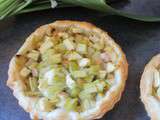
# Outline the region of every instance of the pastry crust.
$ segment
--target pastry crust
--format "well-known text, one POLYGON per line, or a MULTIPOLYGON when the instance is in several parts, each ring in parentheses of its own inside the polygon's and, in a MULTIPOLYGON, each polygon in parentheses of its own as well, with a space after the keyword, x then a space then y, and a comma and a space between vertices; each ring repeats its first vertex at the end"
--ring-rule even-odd
POLYGON ((140 84, 141 95, 141 99, 144 104, 146 111, 147 109, 148 114, 151 118, 153 120, 160 120, 160 114, 159 116, 160 110, 160 102, 156 97, 152 95, 153 86, 154 78, 154 72, 157 66, 158 67, 160 64, 160 54, 159 54, 155 56, 151 59, 151 60, 146 66, 143 73, 140 84))
POLYGON ((70 26, 74 26, 85 31, 97 34, 109 44, 110 44, 118 55, 118 68, 116 71, 116 81, 114 85, 108 90, 104 98, 97 103, 95 108, 91 110, 86 111, 77 116, 77 114, 72 112, 68 113, 63 110, 57 109, 52 112, 48 113, 41 112, 35 109, 34 108, 34 103, 36 102, 37 98, 29 97, 25 96, 22 94, 23 84, 20 80, 21 80, 19 73, 20 68, 22 67, 26 59, 22 58, 21 59, 21 60, 16 59, 15 55, 11 61, 9 67, 7 84, 13 91, 14 96, 18 99, 20 106, 22 106, 23 107, 25 111, 29 112, 32 118, 36 119, 55 120, 65 120, 63 119, 75 120, 79 118, 86 119, 86 120, 97 119, 101 118, 104 114, 113 108, 116 103, 120 100, 122 93, 124 89, 128 73, 128 64, 125 55, 121 49, 106 32, 89 23, 85 22, 71 21, 65 20, 67 21, 57 21, 53 23, 39 27, 37 30, 30 35, 17 53, 18 55, 21 54, 25 53, 27 50, 32 49, 38 44, 36 44, 37 40, 36 38, 37 36, 39 40, 40 39, 46 34, 50 34, 50 33, 53 28, 64 29, 69 27, 70 26))

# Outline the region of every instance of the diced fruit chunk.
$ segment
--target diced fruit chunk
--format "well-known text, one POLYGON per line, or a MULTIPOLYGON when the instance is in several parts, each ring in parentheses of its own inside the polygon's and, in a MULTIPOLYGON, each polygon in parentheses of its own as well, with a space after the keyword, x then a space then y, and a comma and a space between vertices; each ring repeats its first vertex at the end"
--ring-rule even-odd
POLYGON ((87 46, 84 44, 80 44, 80 42, 77 46, 76 51, 82 54, 86 54, 87 50, 87 46))
POLYGON ((22 68, 22 70, 20 71, 20 75, 24 77, 27 77, 31 72, 31 70, 26 67, 22 68))
POLYGON ((86 93, 93 93, 97 92, 98 89, 97 88, 95 84, 93 83, 87 83, 84 85, 84 89, 86 93))
POLYGON ((70 89, 74 88, 76 83, 75 82, 68 73, 66 76, 66 83, 67 87, 71 88, 70 89))
POLYGON ((84 67, 90 64, 90 59, 86 58, 81 58, 83 59, 79 60, 79 62, 78 62, 80 67, 84 67))
POLYGON ((96 85, 98 93, 99 92, 103 92, 104 88, 105 88, 106 84, 104 81, 100 80, 96 80, 95 82, 94 80, 95 85, 96 85))
POLYGON ((67 50, 74 50, 75 48, 75 46, 73 42, 72 43, 72 39, 71 41, 69 38, 67 40, 66 38, 63 42, 64 45, 67 50))
POLYGON ((32 77, 32 79, 30 76, 29 81, 29 83, 31 91, 36 91, 38 87, 38 83, 37 79, 32 77))
POLYGON ((50 99, 54 98, 55 96, 63 90, 65 86, 63 85, 59 86, 61 85, 56 85, 52 86, 48 86, 48 88, 43 91, 42 92, 44 96, 50 99))
POLYGON ((58 68, 56 69, 52 69, 48 71, 44 74, 44 79, 47 80, 49 86, 50 85, 54 85, 60 83, 64 83, 64 74, 59 72, 61 72, 58 68))
POLYGON ((51 58, 52 61, 50 62, 55 63, 60 63, 62 59, 61 56, 61 54, 56 54, 51 57, 52 59, 51 58))
POLYGON ((63 43, 61 43, 57 45, 53 48, 58 52, 63 53, 67 52, 66 51, 65 46, 64 47, 63 43))
POLYGON ((155 68, 154 75, 154 87, 160 87, 160 72, 156 69, 155 68))
POLYGON ((38 60, 40 53, 38 51, 34 50, 33 50, 27 54, 27 57, 32 59, 36 61, 38 60))
POLYGON ((40 49, 39 49, 41 53, 43 53, 48 49, 52 47, 53 47, 53 43, 50 39, 46 39, 44 43, 40 46, 40 49))
POLYGON ((52 54, 54 55, 47 56, 46 60, 43 62, 47 62, 47 64, 56 64, 61 62, 62 60, 61 54, 52 54))
POLYGON ((42 52, 41 57, 43 61, 47 61, 49 58, 55 54, 55 50, 53 48, 49 48, 51 49, 47 49, 43 54, 42 52))
POLYGON ((70 62, 69 63, 69 71, 72 75, 73 73, 73 71, 75 71, 79 69, 79 67, 77 63, 73 61, 72 61, 70 62))
POLYGON ((38 66, 38 62, 34 61, 36 60, 29 59, 25 65, 30 69, 36 68, 38 66))
POLYGON ((99 78, 104 79, 107 73, 105 70, 100 70, 99 73, 99 78))
POLYGON ((97 75, 99 70, 100 70, 100 66, 98 65, 92 65, 91 67, 90 65, 89 71, 88 69, 89 74, 93 75, 97 75))
POLYGON ((88 45, 89 41, 89 39, 88 38, 83 36, 84 35, 76 34, 75 33, 75 38, 77 45, 79 43, 83 44, 88 45))
POLYGON ((80 89, 77 87, 75 87, 71 89, 70 88, 69 92, 72 98, 73 97, 77 97, 79 95, 80 89))
POLYGON ((54 107, 53 103, 50 102, 47 98, 43 97, 44 98, 40 98, 38 102, 38 107, 41 111, 46 112, 47 112, 51 111, 54 107))
POLYGON ((113 83, 114 82, 110 82, 112 81, 106 79, 105 81, 106 85, 106 86, 110 87, 113 83))
POLYGON ((56 70, 52 69, 48 71, 47 71, 44 76, 44 77, 48 82, 48 84, 52 84, 51 83, 55 76, 55 71, 56 70))
POLYGON ((82 104, 82 108, 84 111, 89 109, 93 107, 94 105, 95 107, 95 102, 92 100, 88 99, 84 99, 81 104, 82 104))
POLYGON ((83 78, 87 76, 87 75, 86 71, 82 70, 77 70, 79 71, 73 71, 73 74, 72 74, 74 78, 83 78))
POLYGON ((109 73, 113 72, 116 68, 114 64, 110 62, 109 61, 106 65, 106 69, 107 73, 109 73))
POLYGON ((77 105, 78 103, 78 99, 76 97, 75 99, 67 98, 66 102, 64 106, 64 107, 67 111, 76 110, 77 105))
POLYGON ((68 60, 78 60, 82 58, 82 56, 76 52, 71 52, 73 53, 68 54, 68 60))
POLYGON ((48 85, 48 81, 47 81, 43 79, 39 79, 39 83, 38 88, 40 90, 47 89, 48 85))
POLYGON ((89 75, 83 79, 87 82, 92 82, 94 78, 94 75, 89 75))

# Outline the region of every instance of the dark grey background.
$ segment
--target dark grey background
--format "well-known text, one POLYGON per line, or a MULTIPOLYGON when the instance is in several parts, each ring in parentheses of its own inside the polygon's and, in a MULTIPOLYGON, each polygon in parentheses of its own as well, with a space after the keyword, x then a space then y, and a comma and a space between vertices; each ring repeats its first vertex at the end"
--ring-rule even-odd
MULTIPOLYGON (((13 96, 11 91, 6 85, 8 65, 9 61, 19 48, 22 44, 27 36, 31 33, 38 27, 41 25, 63 19, 78 20, 91 22, 109 33, 122 48, 126 54, 129 64, 129 75, 124 93, 120 101, 114 108, 114 109, 107 113, 102 119, 103 120, 150 120, 146 113, 142 103, 141 102, 139 96, 139 83, 141 75, 145 65, 151 58, 153 56, 160 52, 160 23, 147 23, 135 21, 120 17, 110 16, 103 17, 97 12, 92 11, 82 8, 66 8, 62 9, 58 9, 40 12, 37 12, 26 14, 21 15, 4 20, 0 22, 0 120, 30 120, 29 115, 17 104, 17 100, 13 96)), ((143 0, 144 4, 138 0, 133 0, 124 7, 120 7, 126 10, 136 13, 140 13, 139 11, 145 14, 148 13, 154 15, 160 14, 157 9, 160 9, 154 7, 160 5, 160 1, 159 3, 158 0, 152 0, 153 4, 150 2, 148 5, 149 0, 143 0), (151 8, 142 7, 147 5, 151 8)))

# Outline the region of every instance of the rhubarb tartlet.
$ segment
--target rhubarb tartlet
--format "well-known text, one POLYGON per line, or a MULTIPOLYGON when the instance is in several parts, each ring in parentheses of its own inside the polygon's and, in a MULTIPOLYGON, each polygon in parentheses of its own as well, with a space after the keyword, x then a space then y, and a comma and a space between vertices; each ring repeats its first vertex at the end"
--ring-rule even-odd
POLYGON ((155 56, 154 56, 151 60, 146 66, 143 73, 141 80, 140 86, 141 92, 141 99, 144 104, 145 107, 148 114, 151 118, 153 120, 160 120, 160 113, 159 115, 160 111, 160 54, 159 54, 155 56))
POLYGON ((13 90, 13 94, 18 100, 20 106, 24 108, 25 111, 29 112, 32 119, 59 120, 80 120, 99 119, 108 111, 114 107, 115 103, 119 101, 125 86, 125 82, 127 78, 128 70, 128 64, 125 55, 121 49, 106 32, 87 22, 69 21, 65 20, 63 21, 58 21, 40 27, 28 37, 23 45, 12 59, 9 66, 7 85, 13 90))

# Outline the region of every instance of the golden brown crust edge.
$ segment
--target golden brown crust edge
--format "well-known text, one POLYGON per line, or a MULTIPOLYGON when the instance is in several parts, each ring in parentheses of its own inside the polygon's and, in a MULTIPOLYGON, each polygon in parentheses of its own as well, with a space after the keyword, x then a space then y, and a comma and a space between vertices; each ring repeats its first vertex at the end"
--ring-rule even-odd
MULTIPOLYGON (((102 101, 102 102, 98 108, 97 111, 92 112, 91 114, 85 115, 85 119, 97 119, 101 118, 104 114, 113 108, 114 106, 120 99, 125 86, 125 82, 127 78, 128 74, 128 64, 125 55, 119 46, 113 41, 112 41, 113 39, 108 36, 108 34, 95 26, 91 24, 86 22, 71 21, 65 20, 67 21, 57 21, 53 23, 46 25, 40 27, 28 37, 26 41, 18 52, 17 54, 20 54, 27 49, 28 46, 31 46, 30 50, 32 47, 33 42, 31 41, 32 37, 36 35, 39 36, 39 35, 42 36, 44 35, 46 31, 54 26, 67 26, 75 24, 74 25, 87 30, 91 30, 95 31, 99 34, 105 35, 104 36, 105 38, 106 36, 112 46, 118 49, 119 54, 121 54, 119 65, 120 76, 120 83, 117 87, 116 85, 116 89, 110 90, 109 97, 106 97, 104 101, 102 101)), ((15 87, 14 86, 14 81, 21 78, 16 74, 17 71, 17 67, 16 63, 15 58, 12 58, 12 59, 9 66, 8 77, 7 84, 14 92, 15 87)), ((26 109, 25 107, 21 105, 26 111, 31 111, 33 110, 28 110, 29 108, 26 109)), ((36 115, 33 116, 37 117, 36 115)), ((13 95, 15 95, 16 93, 13 95)))
POLYGON ((156 66, 157 67, 160 63, 160 54, 159 54, 155 56, 150 60, 150 61, 145 67, 144 71, 141 78, 140 85, 141 99, 144 104, 146 110, 148 114, 151 118, 153 120, 160 120, 160 114, 159 116, 160 110, 160 101, 153 96, 152 93, 153 80, 154 82, 153 74, 156 66))

